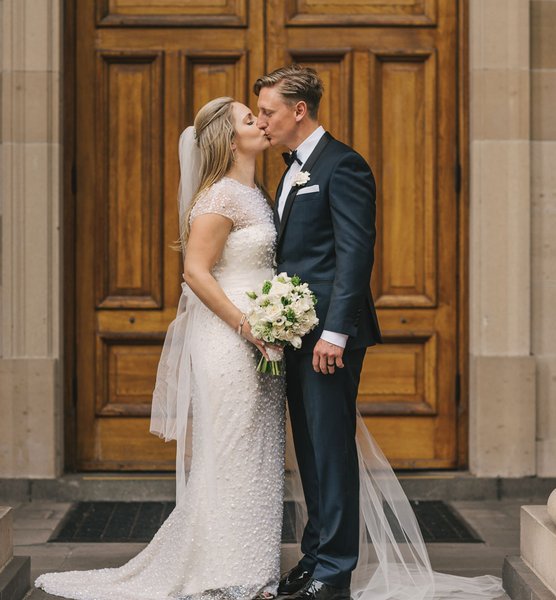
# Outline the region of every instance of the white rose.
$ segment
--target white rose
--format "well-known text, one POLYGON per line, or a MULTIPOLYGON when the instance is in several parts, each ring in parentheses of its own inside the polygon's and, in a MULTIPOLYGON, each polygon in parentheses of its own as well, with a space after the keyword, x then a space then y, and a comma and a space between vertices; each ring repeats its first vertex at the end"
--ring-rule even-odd
POLYGON ((301 186, 306 184, 310 179, 310 173, 308 172, 300 171, 300 172, 296 174, 293 180, 292 185, 293 186, 301 186))
POLYGON ((272 287, 270 293, 273 295, 280 297, 284 296, 288 296, 291 292, 292 288, 291 283, 284 283, 277 281, 272 283, 272 287))
POLYGON ((296 348, 298 349, 300 348, 302 344, 302 340, 301 337, 297 336, 294 336, 291 341, 292 345, 296 348))

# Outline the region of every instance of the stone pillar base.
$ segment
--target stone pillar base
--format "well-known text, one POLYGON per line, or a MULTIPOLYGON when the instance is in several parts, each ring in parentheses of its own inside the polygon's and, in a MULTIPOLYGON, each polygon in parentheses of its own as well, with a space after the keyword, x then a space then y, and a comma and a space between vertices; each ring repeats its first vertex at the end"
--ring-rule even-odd
POLYGON ((21 478, 54 478, 62 474, 63 428, 63 416, 60 386, 59 361, 51 358, 20 358, 16 359, 0 359, 0 448, 0 477, 21 478))
POLYGON ((520 538, 521 556, 524 562, 539 578, 556 597, 556 527, 549 517, 546 505, 537 506, 522 506, 520 519, 521 525, 520 538))
POLYGON ((0 570, 11 560, 13 548, 12 519, 12 510, 10 507, 0 506, 0 570))
POLYGON ((480 477, 521 477, 536 474, 535 433, 535 359, 530 356, 471 356, 470 399, 470 469, 473 474, 480 477))
POLYGON ((556 598, 524 562, 519 556, 507 556, 504 562, 503 569, 503 586, 506 592, 512 600, 556 600, 556 598))
POLYGON ((21 600, 27 593, 30 587, 30 557, 13 557, 12 516, 11 508, 7 507, 0 507, 0 598, 12 600, 21 600))

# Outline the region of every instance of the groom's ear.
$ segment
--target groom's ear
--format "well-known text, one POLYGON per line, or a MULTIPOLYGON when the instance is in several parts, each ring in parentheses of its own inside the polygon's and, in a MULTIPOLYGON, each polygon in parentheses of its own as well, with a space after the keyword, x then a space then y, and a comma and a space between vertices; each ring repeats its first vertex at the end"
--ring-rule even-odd
POLYGON ((306 116, 308 112, 307 105, 305 101, 300 101, 296 103, 295 110, 295 117, 297 122, 299 122, 306 116))

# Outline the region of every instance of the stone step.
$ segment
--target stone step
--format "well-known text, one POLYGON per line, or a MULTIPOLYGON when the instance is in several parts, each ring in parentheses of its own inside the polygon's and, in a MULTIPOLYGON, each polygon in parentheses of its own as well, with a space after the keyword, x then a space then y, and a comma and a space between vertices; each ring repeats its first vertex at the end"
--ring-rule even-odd
MULTIPOLYGON (((0 479, 0 502, 27 502, 33 500, 56 500, 60 502, 87 501, 113 501, 133 499, 137 501, 166 501, 175 499, 175 479, 172 473, 133 474, 125 473, 65 474, 57 479, 0 479)), ((528 503, 545 502, 548 496, 556 486, 556 478, 525 477, 521 478, 481 478, 462 471, 432 471, 415 473, 398 473, 399 481, 410 499, 441 499, 446 501, 518 499, 523 499, 528 503)))
POLYGON ((11 507, 0 506, 0 571, 13 556, 13 537, 12 532, 13 526, 12 511, 11 507))

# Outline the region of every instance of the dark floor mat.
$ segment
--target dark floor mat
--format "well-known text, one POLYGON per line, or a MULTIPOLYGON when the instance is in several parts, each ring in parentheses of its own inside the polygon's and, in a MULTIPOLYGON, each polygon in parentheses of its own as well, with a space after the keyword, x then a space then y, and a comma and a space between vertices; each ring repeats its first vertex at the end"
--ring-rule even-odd
POLYGON ((482 543, 483 541, 480 537, 455 510, 443 501, 435 500, 429 500, 425 501, 411 501, 412 507, 415 512, 425 543, 482 543))
MULTIPOLYGON (((149 542, 174 508, 174 503, 168 502, 77 502, 68 512, 61 524, 51 537, 49 542, 71 542, 75 543, 96 542, 102 543, 113 542, 149 542)), ((417 517, 425 542, 461 543, 466 542, 482 542, 475 532, 469 527, 457 513, 442 501, 412 501, 411 503, 417 517)), ((282 534, 282 543, 295 543, 294 518, 295 511, 293 503, 287 501, 284 505, 284 524, 282 534)), ((395 531, 396 537, 399 541, 403 539, 401 532, 395 531)))

